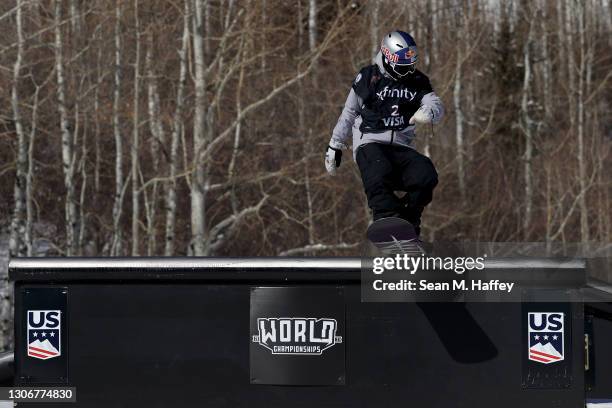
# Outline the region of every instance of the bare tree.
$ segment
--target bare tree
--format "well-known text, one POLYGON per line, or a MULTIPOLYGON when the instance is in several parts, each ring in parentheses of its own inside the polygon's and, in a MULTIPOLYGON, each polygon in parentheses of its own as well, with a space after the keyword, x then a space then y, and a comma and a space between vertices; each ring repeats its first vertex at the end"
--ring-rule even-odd
POLYGON ((205 115, 207 102, 205 92, 206 86, 203 36, 202 32, 203 24, 203 5, 202 0, 195 0, 193 16, 193 54, 195 77, 195 104, 193 138, 193 148, 194 152, 191 194, 191 231, 192 239, 191 248, 195 256, 202 256, 205 252, 205 242, 206 238, 205 231, 205 169, 202 164, 200 154, 206 143, 205 115))
POLYGON ((64 73, 63 56, 64 44, 62 36, 62 0, 54 0, 55 62, 55 68, 57 76, 57 92, 58 108, 60 116, 60 122, 62 150, 62 159, 64 178, 64 186, 66 190, 65 201, 66 254, 68 256, 76 254, 77 244, 77 214, 74 179, 75 169, 74 142, 68 118, 68 111, 66 103, 66 81, 64 73))
POLYGON ((16 256, 25 254, 26 248, 31 246, 31 242, 24 240, 26 218, 26 182, 28 162, 28 143, 21 117, 21 103, 18 89, 21 76, 21 69, 24 52, 24 41, 22 19, 22 1, 18 0, 16 7, 17 53, 13 67, 13 82, 11 96, 11 104, 13 111, 13 119, 17 136, 17 168, 14 186, 14 198, 15 206, 11 226, 9 247, 11 255, 16 256))
POLYGON ((181 3, 147 2, 146 13, 140 0, 26 2, 14 0, 0 10, 0 101, 0 181, 3 194, 11 196, 10 236, 11 254, 36 254, 36 243, 46 238, 56 254, 97 254, 300 255, 355 253, 370 216, 357 167, 349 157, 336 178, 326 178, 320 155, 359 67, 369 62, 384 30, 406 27, 420 46, 420 67, 431 79, 436 91, 451 110, 432 136, 429 128, 417 131, 416 144, 435 161, 441 182, 423 220, 425 238, 500 240, 604 240, 612 236, 612 218, 609 214, 611 148, 608 136, 610 119, 607 109, 612 81, 608 60, 611 28, 609 2, 544 1, 495 3, 479 0, 337 2, 332 0, 301 0, 297 5, 277 0, 186 0, 181 3))
POLYGON ((121 255, 123 251, 122 248, 122 238, 121 221, 123 194, 124 179, 123 172, 123 139, 120 126, 121 76, 122 71, 121 66, 122 61, 121 56, 121 0, 116 0, 115 7, 114 44, 114 63, 115 61, 114 74, 113 111, 112 117, 115 146, 115 185, 114 202, 112 214, 113 221, 112 236, 112 242, 110 251, 111 255, 121 255))
POLYGON ((135 26, 136 46, 134 68, 134 81, 133 85, 134 89, 133 104, 133 124, 131 154, 131 172, 132 176, 131 180, 132 194, 132 213, 131 228, 132 232, 131 236, 132 246, 131 255, 135 256, 139 255, 139 246, 140 242, 139 235, 140 220, 139 218, 140 210, 139 187, 140 164, 139 159, 139 141, 140 135, 139 131, 140 121, 139 101, 140 95, 140 56, 141 38, 140 23, 138 5, 138 0, 134 0, 134 10, 135 26))
POLYGON ((37 129, 38 118, 39 96, 40 86, 36 85, 34 93, 32 108, 31 127, 28 146, 28 165, 26 177, 26 215, 25 238, 27 249, 27 256, 34 256, 34 239, 33 234, 34 210, 33 206, 34 196, 33 180, 34 172, 34 148, 37 129))
POLYGON ((466 201, 466 181, 464 157, 464 117, 462 108, 461 97, 463 88, 462 83, 462 68, 464 55, 460 44, 464 44, 461 38, 465 29, 465 23, 462 16, 457 16, 457 45, 456 50, 453 95, 453 102, 455 113, 455 127, 456 149, 457 171, 458 185, 462 203, 466 201))
MULTIPOLYGON (((145 66, 147 81, 148 115, 149 129, 152 136, 150 140, 151 152, 151 158, 154 168, 160 169, 161 163, 160 157, 161 151, 166 142, 166 137, 161 118, 160 98, 157 81, 157 77, 153 70, 153 36, 151 32, 148 33, 147 50, 145 60, 145 66)), ((145 202, 145 210, 147 226, 147 255, 151 256, 155 253, 157 234, 155 221, 157 210, 159 181, 154 180, 150 188, 143 190, 143 195, 145 202), (150 195, 146 192, 150 190, 150 195)))
POLYGON ((525 137, 524 168, 524 178, 525 210, 523 218, 523 230, 526 235, 526 240, 531 225, 533 209, 533 175, 532 168, 534 136, 533 135, 533 121, 530 116, 529 112, 532 103, 530 94, 532 73, 531 62, 531 49, 533 45, 534 25, 538 14, 525 9, 527 13, 531 12, 531 17, 528 17, 529 23, 527 38, 523 47, 523 58, 524 72, 521 102, 521 116, 522 120, 521 127, 525 137))
POLYGON ((585 38, 585 4, 581 2, 572 3, 577 21, 577 28, 579 41, 580 61, 578 75, 577 104, 578 111, 577 114, 577 148, 579 191, 580 221, 580 234, 582 243, 588 243, 590 240, 590 233, 588 220, 589 213, 587 203, 588 179, 587 175, 585 145, 585 90, 587 78, 587 56, 589 52, 585 38))
POLYGON ((183 32, 179 57, 180 63, 176 99, 176 104, 173 119, 169 165, 169 181, 167 185, 166 198, 166 217, 165 240, 165 248, 164 255, 169 256, 174 255, 175 251, 176 235, 176 211, 177 165, 179 144, 181 131, 184 127, 182 116, 183 112, 184 94, 187 71, 187 52, 190 34, 189 25, 191 17, 189 4, 191 0, 184 0, 183 32))

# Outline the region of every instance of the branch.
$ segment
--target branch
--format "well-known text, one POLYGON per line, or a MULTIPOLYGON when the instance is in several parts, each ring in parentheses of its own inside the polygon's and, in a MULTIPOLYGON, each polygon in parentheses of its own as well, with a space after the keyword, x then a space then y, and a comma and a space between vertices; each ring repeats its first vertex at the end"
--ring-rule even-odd
POLYGON ((299 73, 281 85, 273 89, 266 97, 252 103, 244 108, 231 124, 215 139, 206 146, 203 143, 194 155, 196 159, 196 163, 200 162, 199 158, 205 158, 232 133, 236 126, 243 121, 248 114, 274 98, 279 94, 309 74, 314 68, 317 62, 323 53, 328 50, 335 38, 341 34, 341 27, 337 22, 343 19, 345 12, 339 14, 334 24, 335 30, 330 31, 314 53, 310 56, 310 60, 305 70, 299 73))
POLYGON ((241 220, 250 214, 259 212, 259 211, 269 197, 266 193, 263 198, 256 205, 245 208, 239 212, 231 215, 218 223, 210 230, 209 235, 207 249, 209 253, 213 252, 220 247, 233 232, 241 220))
POLYGON ((316 244, 308 245, 301 247, 289 249, 278 253, 278 256, 289 256, 311 252, 319 252, 328 250, 345 249, 350 249, 358 247, 361 243, 340 243, 338 244, 316 244))

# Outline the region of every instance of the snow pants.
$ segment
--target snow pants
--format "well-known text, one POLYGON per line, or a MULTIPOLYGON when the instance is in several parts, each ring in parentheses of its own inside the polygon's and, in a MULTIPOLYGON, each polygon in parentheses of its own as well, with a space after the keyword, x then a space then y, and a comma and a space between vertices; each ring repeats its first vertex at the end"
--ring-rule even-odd
POLYGON ((377 143, 369 143, 359 147, 356 155, 356 159, 361 175, 369 206, 373 212, 374 220, 392 216, 403 218, 413 224, 417 233, 420 233, 421 215, 425 206, 431 202, 433 195, 433 191, 438 182, 438 177, 435 167, 430 159, 411 148, 377 143), (407 193, 401 198, 394 193, 398 191, 407 193))

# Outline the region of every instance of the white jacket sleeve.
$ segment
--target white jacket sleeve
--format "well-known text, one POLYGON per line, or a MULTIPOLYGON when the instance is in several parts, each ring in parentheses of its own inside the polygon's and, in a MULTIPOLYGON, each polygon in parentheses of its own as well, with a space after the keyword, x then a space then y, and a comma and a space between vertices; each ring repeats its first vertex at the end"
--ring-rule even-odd
POLYGON ((330 146, 334 148, 347 148, 352 134, 352 128, 356 118, 360 115, 361 108, 363 104, 362 100, 355 92, 352 87, 348 96, 341 114, 335 127, 334 128, 330 142, 330 146))
POLYGON ((422 97, 421 104, 421 109, 426 110, 424 111, 431 114, 431 122, 435 124, 439 123, 445 113, 444 108, 442 101, 434 92, 430 92, 422 97))

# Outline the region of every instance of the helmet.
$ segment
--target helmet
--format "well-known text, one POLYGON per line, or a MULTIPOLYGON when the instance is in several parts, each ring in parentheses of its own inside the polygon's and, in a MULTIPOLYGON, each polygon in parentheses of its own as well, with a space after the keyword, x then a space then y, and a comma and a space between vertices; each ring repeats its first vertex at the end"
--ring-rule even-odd
POLYGON ((411 35, 402 31, 392 31, 383 37, 380 49, 382 56, 383 65, 388 74, 396 80, 398 80, 407 75, 415 72, 415 65, 417 61, 417 47, 415 42, 411 35))

